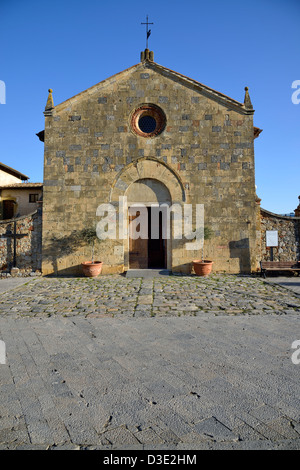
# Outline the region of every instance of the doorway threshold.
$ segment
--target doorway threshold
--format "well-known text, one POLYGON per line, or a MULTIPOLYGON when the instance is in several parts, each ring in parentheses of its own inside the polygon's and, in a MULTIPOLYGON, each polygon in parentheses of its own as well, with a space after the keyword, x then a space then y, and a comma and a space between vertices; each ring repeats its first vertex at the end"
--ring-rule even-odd
POLYGON ((163 276, 167 276, 171 274, 170 270, 165 269, 161 268, 163 269, 129 269, 126 273, 126 278, 150 278, 163 276))

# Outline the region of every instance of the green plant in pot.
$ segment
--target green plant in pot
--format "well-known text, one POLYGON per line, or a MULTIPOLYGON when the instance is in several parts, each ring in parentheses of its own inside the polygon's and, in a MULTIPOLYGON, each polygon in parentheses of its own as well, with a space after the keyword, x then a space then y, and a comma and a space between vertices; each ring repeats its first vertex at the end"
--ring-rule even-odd
POLYGON ((213 261, 204 259, 204 241, 209 239, 211 238, 213 233, 211 229, 205 225, 204 229, 203 244, 201 250, 201 259, 192 261, 194 269, 196 275, 202 276, 206 276, 210 274, 212 269, 213 261))
POLYGON ((94 258, 95 245, 100 243, 101 240, 98 238, 96 230, 94 227, 88 227, 80 231, 78 235, 82 241, 90 246, 91 250, 91 261, 86 261, 82 263, 82 267, 84 275, 88 277, 95 277, 100 274, 102 270, 102 266, 103 262, 101 261, 96 261, 94 258))

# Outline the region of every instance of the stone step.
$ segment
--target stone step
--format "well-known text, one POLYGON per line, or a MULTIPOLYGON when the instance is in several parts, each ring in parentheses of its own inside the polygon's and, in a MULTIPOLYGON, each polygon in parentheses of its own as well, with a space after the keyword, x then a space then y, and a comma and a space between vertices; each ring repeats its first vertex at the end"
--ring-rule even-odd
POLYGON ((166 269, 129 269, 126 273, 126 278, 150 278, 170 275, 171 271, 166 269))

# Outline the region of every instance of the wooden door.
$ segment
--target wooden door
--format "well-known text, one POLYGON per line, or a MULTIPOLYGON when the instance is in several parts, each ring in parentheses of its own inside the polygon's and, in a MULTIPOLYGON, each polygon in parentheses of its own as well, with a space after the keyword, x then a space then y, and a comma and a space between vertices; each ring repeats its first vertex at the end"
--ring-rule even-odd
MULTIPOLYGON (((148 238, 138 238, 134 239, 134 233, 137 226, 131 223, 141 215, 141 211, 137 210, 139 209, 135 207, 133 208, 129 208, 129 269, 148 269, 148 238)), ((140 231, 142 235, 144 227, 140 227, 140 231)))
POLYGON ((3 203, 3 219, 12 219, 14 216, 14 201, 10 200, 4 200, 3 203))

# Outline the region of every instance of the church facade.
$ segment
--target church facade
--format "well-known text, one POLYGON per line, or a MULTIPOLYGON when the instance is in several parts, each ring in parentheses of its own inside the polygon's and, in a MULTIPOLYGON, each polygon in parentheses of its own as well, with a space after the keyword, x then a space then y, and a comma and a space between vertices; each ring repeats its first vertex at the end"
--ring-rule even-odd
POLYGON ((156 63, 152 52, 147 49, 142 53, 140 63, 103 81, 60 104, 54 106, 51 89, 45 110, 45 127, 42 138, 44 142, 43 229, 43 274, 79 274, 82 262, 90 258, 89 248, 81 243, 67 246, 62 240, 71 240, 71 234, 99 223, 104 214, 105 203, 116 210, 111 215, 111 225, 116 224, 115 236, 102 241, 96 249, 96 258, 103 262, 103 273, 119 273, 134 268, 165 268, 175 272, 190 273, 192 268, 192 260, 201 258, 199 247, 191 245, 191 239, 177 236, 173 214, 167 231, 164 211, 176 207, 181 212, 183 226, 188 218, 184 208, 191 208, 194 228, 196 221, 196 206, 204 210, 204 226, 208 227, 213 236, 204 242, 205 258, 214 261, 214 272, 247 273, 257 270, 257 224, 259 208, 255 188, 254 141, 261 131, 253 125, 254 110, 246 87, 243 102, 237 101, 200 83, 156 63), (133 238, 130 227, 142 212, 146 216, 148 237, 133 238), (150 237, 155 217, 157 229, 156 237, 150 237), (150 211, 158 206, 157 217, 150 211))

